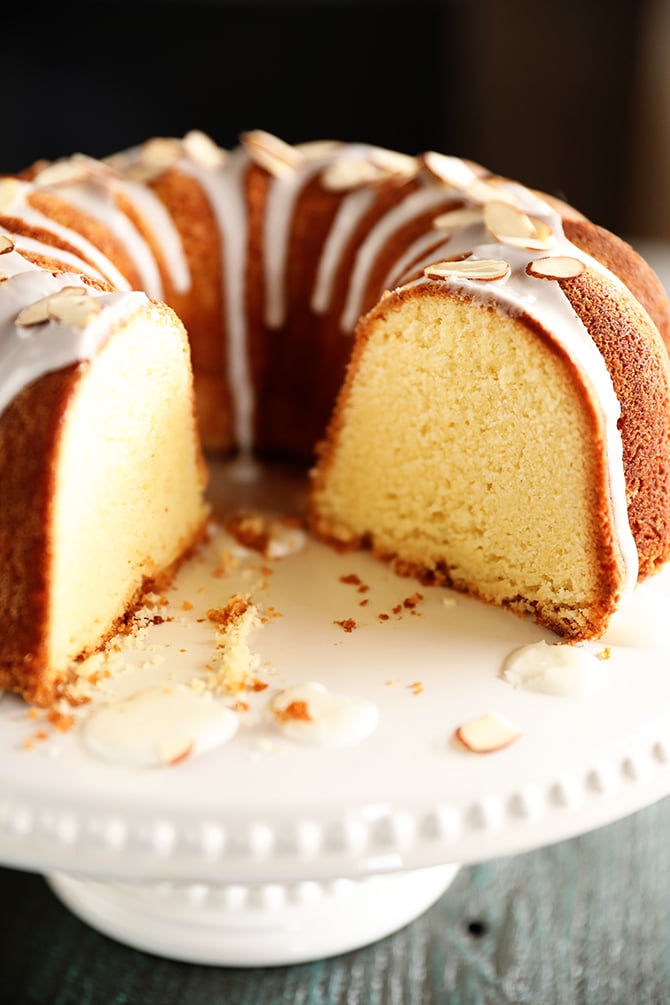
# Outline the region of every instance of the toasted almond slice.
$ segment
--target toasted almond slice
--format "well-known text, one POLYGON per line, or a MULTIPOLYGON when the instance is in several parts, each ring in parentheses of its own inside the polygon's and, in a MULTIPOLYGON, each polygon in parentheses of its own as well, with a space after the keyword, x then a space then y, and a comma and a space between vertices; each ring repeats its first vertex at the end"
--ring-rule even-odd
POLYGON ((142 161, 147 167, 151 167, 157 170, 164 170, 170 167, 178 160, 181 150, 181 144, 177 139, 169 137, 155 137, 143 143, 140 149, 140 156, 142 161))
POLYGON ((458 742, 469 751, 477 753, 489 753, 502 750, 521 737, 522 733, 518 726, 507 719, 495 713, 488 713, 462 725, 455 730, 455 737, 458 742))
POLYGON ((125 165, 117 164, 116 168, 124 177, 127 181, 134 181, 142 184, 150 182, 163 174, 167 168, 145 164, 141 160, 134 162, 128 161, 125 165))
POLYGON ((16 317, 15 324, 20 327, 29 327, 47 322, 49 318, 48 302, 50 298, 46 297, 31 304, 22 309, 16 317))
POLYGON ((326 166, 321 175, 321 181, 324 188, 329 191, 348 191, 366 184, 377 182, 384 176, 382 170, 369 161, 364 159, 351 157, 341 157, 326 166))
POLYGON ((499 280, 505 278, 510 273, 510 267, 508 263, 502 260, 488 259, 468 259, 461 261, 445 261, 433 264, 424 269, 424 275, 431 279, 444 279, 453 278, 479 280, 499 280))
POLYGON ((428 151, 423 156, 423 163, 433 176, 443 183, 456 188, 464 188, 473 182, 476 177, 475 173, 466 162, 458 158, 433 151, 428 151))
POLYGON ((484 204, 483 210, 484 220, 487 228, 494 238, 501 240, 507 237, 523 238, 534 237, 536 229, 532 219, 522 210, 508 202, 492 199, 484 204))
POLYGON ((185 155, 196 164, 206 169, 214 170, 223 166, 228 158, 228 152, 220 147, 205 132, 198 130, 191 130, 183 137, 182 144, 185 155))
POLYGON ((528 264, 526 268, 527 274, 537 278, 558 280, 577 277, 583 273, 585 269, 584 263, 575 257, 558 255, 536 259, 528 264))
POLYGON ((553 237, 545 239, 540 239, 532 237, 525 238, 511 237, 499 237, 500 242, 510 247, 514 247, 534 251, 547 251, 552 249, 554 245, 553 237))
POLYGON ((87 291, 69 287, 49 297, 48 309, 49 317, 57 322, 75 327, 86 327, 101 310, 100 303, 89 295, 87 291))
POLYGON ((99 302, 89 295, 86 287, 68 286, 26 307, 17 315, 15 323, 19 326, 26 327, 44 323, 53 320, 78 327, 84 327, 101 309, 99 302))
POLYGON ((0 213, 4 213, 19 196, 23 187, 21 182, 17 179, 9 177, 0 179, 0 213))
POLYGON ((83 181, 92 174, 92 166, 86 158, 74 156, 53 162, 41 170, 35 177, 35 182, 41 185, 64 185, 83 181))
POLYGON ((9 236, 4 234, 0 234, 0 254, 8 253, 13 251, 15 247, 13 240, 9 236))
POLYGON ((495 177, 487 179, 475 178, 466 186, 465 190, 467 197, 473 201, 480 204, 486 204, 491 201, 510 204, 516 206, 517 202, 515 195, 505 190, 502 186, 501 180, 495 177))
POLYGON ((307 160, 314 161, 333 153, 343 145, 337 140, 317 140, 315 141, 308 141, 297 144, 295 144, 294 149, 307 160))
POLYGON ((399 152, 375 146, 370 153, 370 158, 373 164, 378 167, 386 174, 400 178, 412 178, 418 173, 419 163, 415 157, 399 152))
POLYGON ((285 177, 299 168, 303 161, 303 157, 298 150, 272 134, 260 129, 244 133, 241 137, 241 141, 250 157, 260 166, 276 177, 285 177))
POLYGON ((433 228, 449 232, 453 232, 463 227, 482 221, 482 212, 480 208, 467 207, 463 207, 455 210, 448 211, 440 215, 433 220, 433 228))

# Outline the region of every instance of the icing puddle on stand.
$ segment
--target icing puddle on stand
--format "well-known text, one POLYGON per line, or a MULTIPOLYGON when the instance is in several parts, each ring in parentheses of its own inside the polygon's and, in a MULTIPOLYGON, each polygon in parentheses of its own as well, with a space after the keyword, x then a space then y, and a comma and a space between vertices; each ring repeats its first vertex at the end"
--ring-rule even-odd
POLYGON ((234 711, 217 702, 210 692, 198 693, 183 685, 173 687, 157 687, 144 689, 125 700, 103 706, 91 713, 83 723, 82 738, 90 751, 103 759, 134 767, 152 767, 176 764, 188 757, 206 752, 222 745, 234 736, 238 727, 238 718, 234 711))
POLYGON ((351 746, 364 740, 374 731, 379 719, 379 709, 374 703, 359 697, 334 693, 318 682, 307 682, 286 689, 278 694, 271 703, 272 712, 284 735, 291 739, 314 746, 322 746, 330 748, 351 746))
POLYGON ((596 694, 607 685, 607 672, 603 664, 603 659, 581 647, 562 644, 547 644, 545 640, 522 647, 510 654, 505 662, 502 673, 503 679, 514 686, 520 686, 547 694, 570 697, 596 694))

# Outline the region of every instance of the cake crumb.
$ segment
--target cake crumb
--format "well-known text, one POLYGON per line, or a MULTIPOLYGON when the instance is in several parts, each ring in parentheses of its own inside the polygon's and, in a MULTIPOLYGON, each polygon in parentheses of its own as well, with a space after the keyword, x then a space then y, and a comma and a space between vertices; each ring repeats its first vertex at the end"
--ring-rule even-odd
POLYGON ((207 610, 207 617, 216 627, 216 645, 222 652, 220 664, 215 668, 210 668, 209 685, 217 693, 237 693, 252 685, 254 672, 260 663, 260 656, 252 653, 249 645, 248 638, 251 632, 262 624, 257 607, 247 595, 235 594, 224 607, 207 610))
POLYGON ((306 536, 300 520, 292 517, 279 518, 266 516, 256 512, 243 511, 228 520, 225 525, 225 529, 241 546, 259 553, 266 559, 282 558, 301 549, 306 541, 306 536))
POLYGON ((308 702, 301 700, 294 700, 285 707, 281 708, 273 707, 273 712, 278 721, 284 722, 292 720, 307 721, 312 721, 312 717, 309 712, 308 702))
POLYGON ((356 620, 350 617, 345 619, 339 620, 335 620, 333 623, 343 628, 344 632, 351 633, 357 626, 356 620))

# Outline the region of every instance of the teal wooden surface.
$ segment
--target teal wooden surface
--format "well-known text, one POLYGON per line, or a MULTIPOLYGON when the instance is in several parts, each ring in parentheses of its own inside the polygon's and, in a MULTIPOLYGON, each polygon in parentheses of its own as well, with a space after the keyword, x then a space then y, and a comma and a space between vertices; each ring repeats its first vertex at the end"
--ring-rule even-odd
POLYGON ((0 1005, 441 1005, 670 1005, 670 798, 631 816, 588 834, 543 849, 462 869, 445 895, 413 924, 374 945, 331 959, 296 966, 252 969, 214 968, 174 962, 136 951, 98 934, 62 907, 41 876, 0 868, 0 1005))

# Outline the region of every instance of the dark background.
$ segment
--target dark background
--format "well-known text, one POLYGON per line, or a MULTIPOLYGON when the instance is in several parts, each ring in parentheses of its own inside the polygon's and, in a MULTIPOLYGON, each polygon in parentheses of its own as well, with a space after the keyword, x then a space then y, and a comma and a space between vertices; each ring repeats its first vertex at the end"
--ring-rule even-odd
POLYGON ((136 0, 132 3, 91 2, 75 5, 21 3, 4 7, 0 39, 3 102, 0 171, 12 172, 41 157, 51 158, 79 151, 100 157, 155 135, 182 135, 191 128, 204 129, 223 146, 232 146, 241 130, 264 128, 291 142, 322 138, 369 141, 411 153, 432 148, 477 160, 491 169, 562 196, 598 222, 623 234, 663 233, 662 212, 641 210, 637 192, 650 190, 653 163, 639 164, 640 115, 649 67, 649 34, 657 34, 659 0, 562 0, 550 4, 525 0, 356 0, 274 0, 161 0, 136 0))

